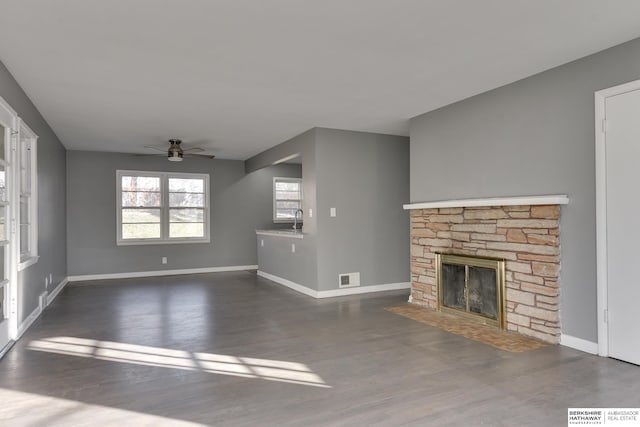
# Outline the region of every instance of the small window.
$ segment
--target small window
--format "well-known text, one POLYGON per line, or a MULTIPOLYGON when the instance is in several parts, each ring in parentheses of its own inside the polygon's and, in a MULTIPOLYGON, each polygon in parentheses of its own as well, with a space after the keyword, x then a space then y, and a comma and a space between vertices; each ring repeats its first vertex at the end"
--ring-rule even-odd
POLYGON ((126 171, 117 171, 118 199, 118 245, 138 244, 209 242, 209 175, 202 174, 126 171))
POLYGON ((19 235, 20 269, 28 267, 37 261, 38 257, 38 251, 37 222, 38 218, 37 205, 37 136, 25 123, 20 121, 18 144, 17 150, 19 174, 18 178, 19 182, 19 235))
POLYGON ((299 178, 287 178, 275 177, 273 180, 273 222, 294 222, 294 218, 297 210, 302 209, 302 180, 299 178))

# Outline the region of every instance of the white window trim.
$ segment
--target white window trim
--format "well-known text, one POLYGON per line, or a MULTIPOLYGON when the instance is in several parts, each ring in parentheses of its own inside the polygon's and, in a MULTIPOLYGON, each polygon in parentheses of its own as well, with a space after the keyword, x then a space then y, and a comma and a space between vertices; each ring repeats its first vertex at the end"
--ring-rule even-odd
MULTIPOLYGON (((19 132, 17 140, 18 148, 17 146, 18 157, 16 164, 16 186, 18 198, 16 202, 19 211, 19 199, 22 179, 20 171, 21 163, 21 141, 24 137, 30 139, 31 161, 30 169, 31 187, 29 207, 29 222, 30 226, 29 241, 30 252, 29 257, 23 260, 18 262, 18 271, 21 271, 37 263, 39 259, 38 244, 38 193, 37 170, 37 148, 38 136, 22 119, 18 119, 18 126, 19 132)), ((20 230, 18 230, 16 237, 18 249, 18 261, 21 256, 20 241, 20 230)), ((17 219, 19 223, 20 216, 18 212, 17 219)))
MULTIPOLYGON (((276 199, 276 181, 285 182, 291 182, 300 184, 300 199, 301 205, 303 200, 303 195, 302 178, 282 177, 273 177, 272 194, 272 202, 273 206, 272 210, 273 222, 276 223, 294 223, 294 219, 285 219, 277 218, 276 199)), ((302 218, 297 222, 302 224, 303 222, 302 218)))
MULTIPOLYGON (((18 271, 17 267, 19 258, 18 247, 15 241, 16 234, 14 226, 18 212, 16 205, 15 163, 16 159, 15 149, 18 125, 18 115, 4 99, 0 96, 0 117, 5 129, 5 148, 4 159, 0 160, 0 164, 5 167, 6 179, 6 202, 0 202, 0 205, 5 206, 5 232, 7 240, 0 241, 0 245, 5 247, 4 256, 5 279, 0 282, 0 292, 5 292, 4 304, 6 317, 8 321, 8 342, 18 338, 18 304, 22 297, 18 291, 18 271)), ((3 341, 0 345, 5 344, 3 341)))
POLYGON ((116 240, 117 246, 144 245, 180 244, 191 243, 210 243, 210 195, 209 174, 195 173, 166 172, 150 171, 128 170, 116 170, 116 234, 117 232, 116 240), (161 238, 139 239, 122 239, 122 194, 121 177, 129 175, 136 175, 160 178, 161 205, 161 238), (180 238, 169 238, 169 216, 168 183, 169 178, 204 179, 204 195, 205 199, 204 208, 204 237, 180 238))

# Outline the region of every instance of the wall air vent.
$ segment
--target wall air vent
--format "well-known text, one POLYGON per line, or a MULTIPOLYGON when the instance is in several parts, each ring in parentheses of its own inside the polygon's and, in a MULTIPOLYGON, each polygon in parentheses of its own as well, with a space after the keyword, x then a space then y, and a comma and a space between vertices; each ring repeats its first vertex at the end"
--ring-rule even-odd
POLYGON ((339 278, 338 283, 340 288, 353 287, 360 286, 360 272, 355 272, 352 273, 339 274, 339 278))

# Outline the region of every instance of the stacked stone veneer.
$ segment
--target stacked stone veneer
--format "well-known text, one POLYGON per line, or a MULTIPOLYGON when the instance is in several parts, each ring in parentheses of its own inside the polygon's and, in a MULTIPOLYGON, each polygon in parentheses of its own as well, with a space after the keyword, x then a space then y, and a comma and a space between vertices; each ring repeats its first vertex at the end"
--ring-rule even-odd
POLYGON ((411 301, 415 304, 434 309, 438 308, 436 277, 435 252, 439 253, 504 258, 506 262, 506 304, 505 308, 507 329, 551 343, 558 343, 560 335, 559 308, 559 279, 560 261, 559 228, 560 207, 556 205, 517 206, 416 209, 411 211, 411 264, 412 278, 411 301))

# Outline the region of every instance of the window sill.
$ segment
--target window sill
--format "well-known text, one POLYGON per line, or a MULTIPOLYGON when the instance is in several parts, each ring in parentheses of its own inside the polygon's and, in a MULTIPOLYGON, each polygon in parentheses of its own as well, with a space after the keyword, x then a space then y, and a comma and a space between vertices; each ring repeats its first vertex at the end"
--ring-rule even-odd
POLYGON ((39 259, 39 256, 32 256, 19 263, 18 267, 18 271, 21 271, 37 263, 39 259))
POLYGON ((121 241, 117 241, 117 246, 124 246, 147 245, 154 245, 177 244, 195 244, 210 243, 210 239, 197 239, 165 240, 130 240, 132 241, 125 240, 121 241))

